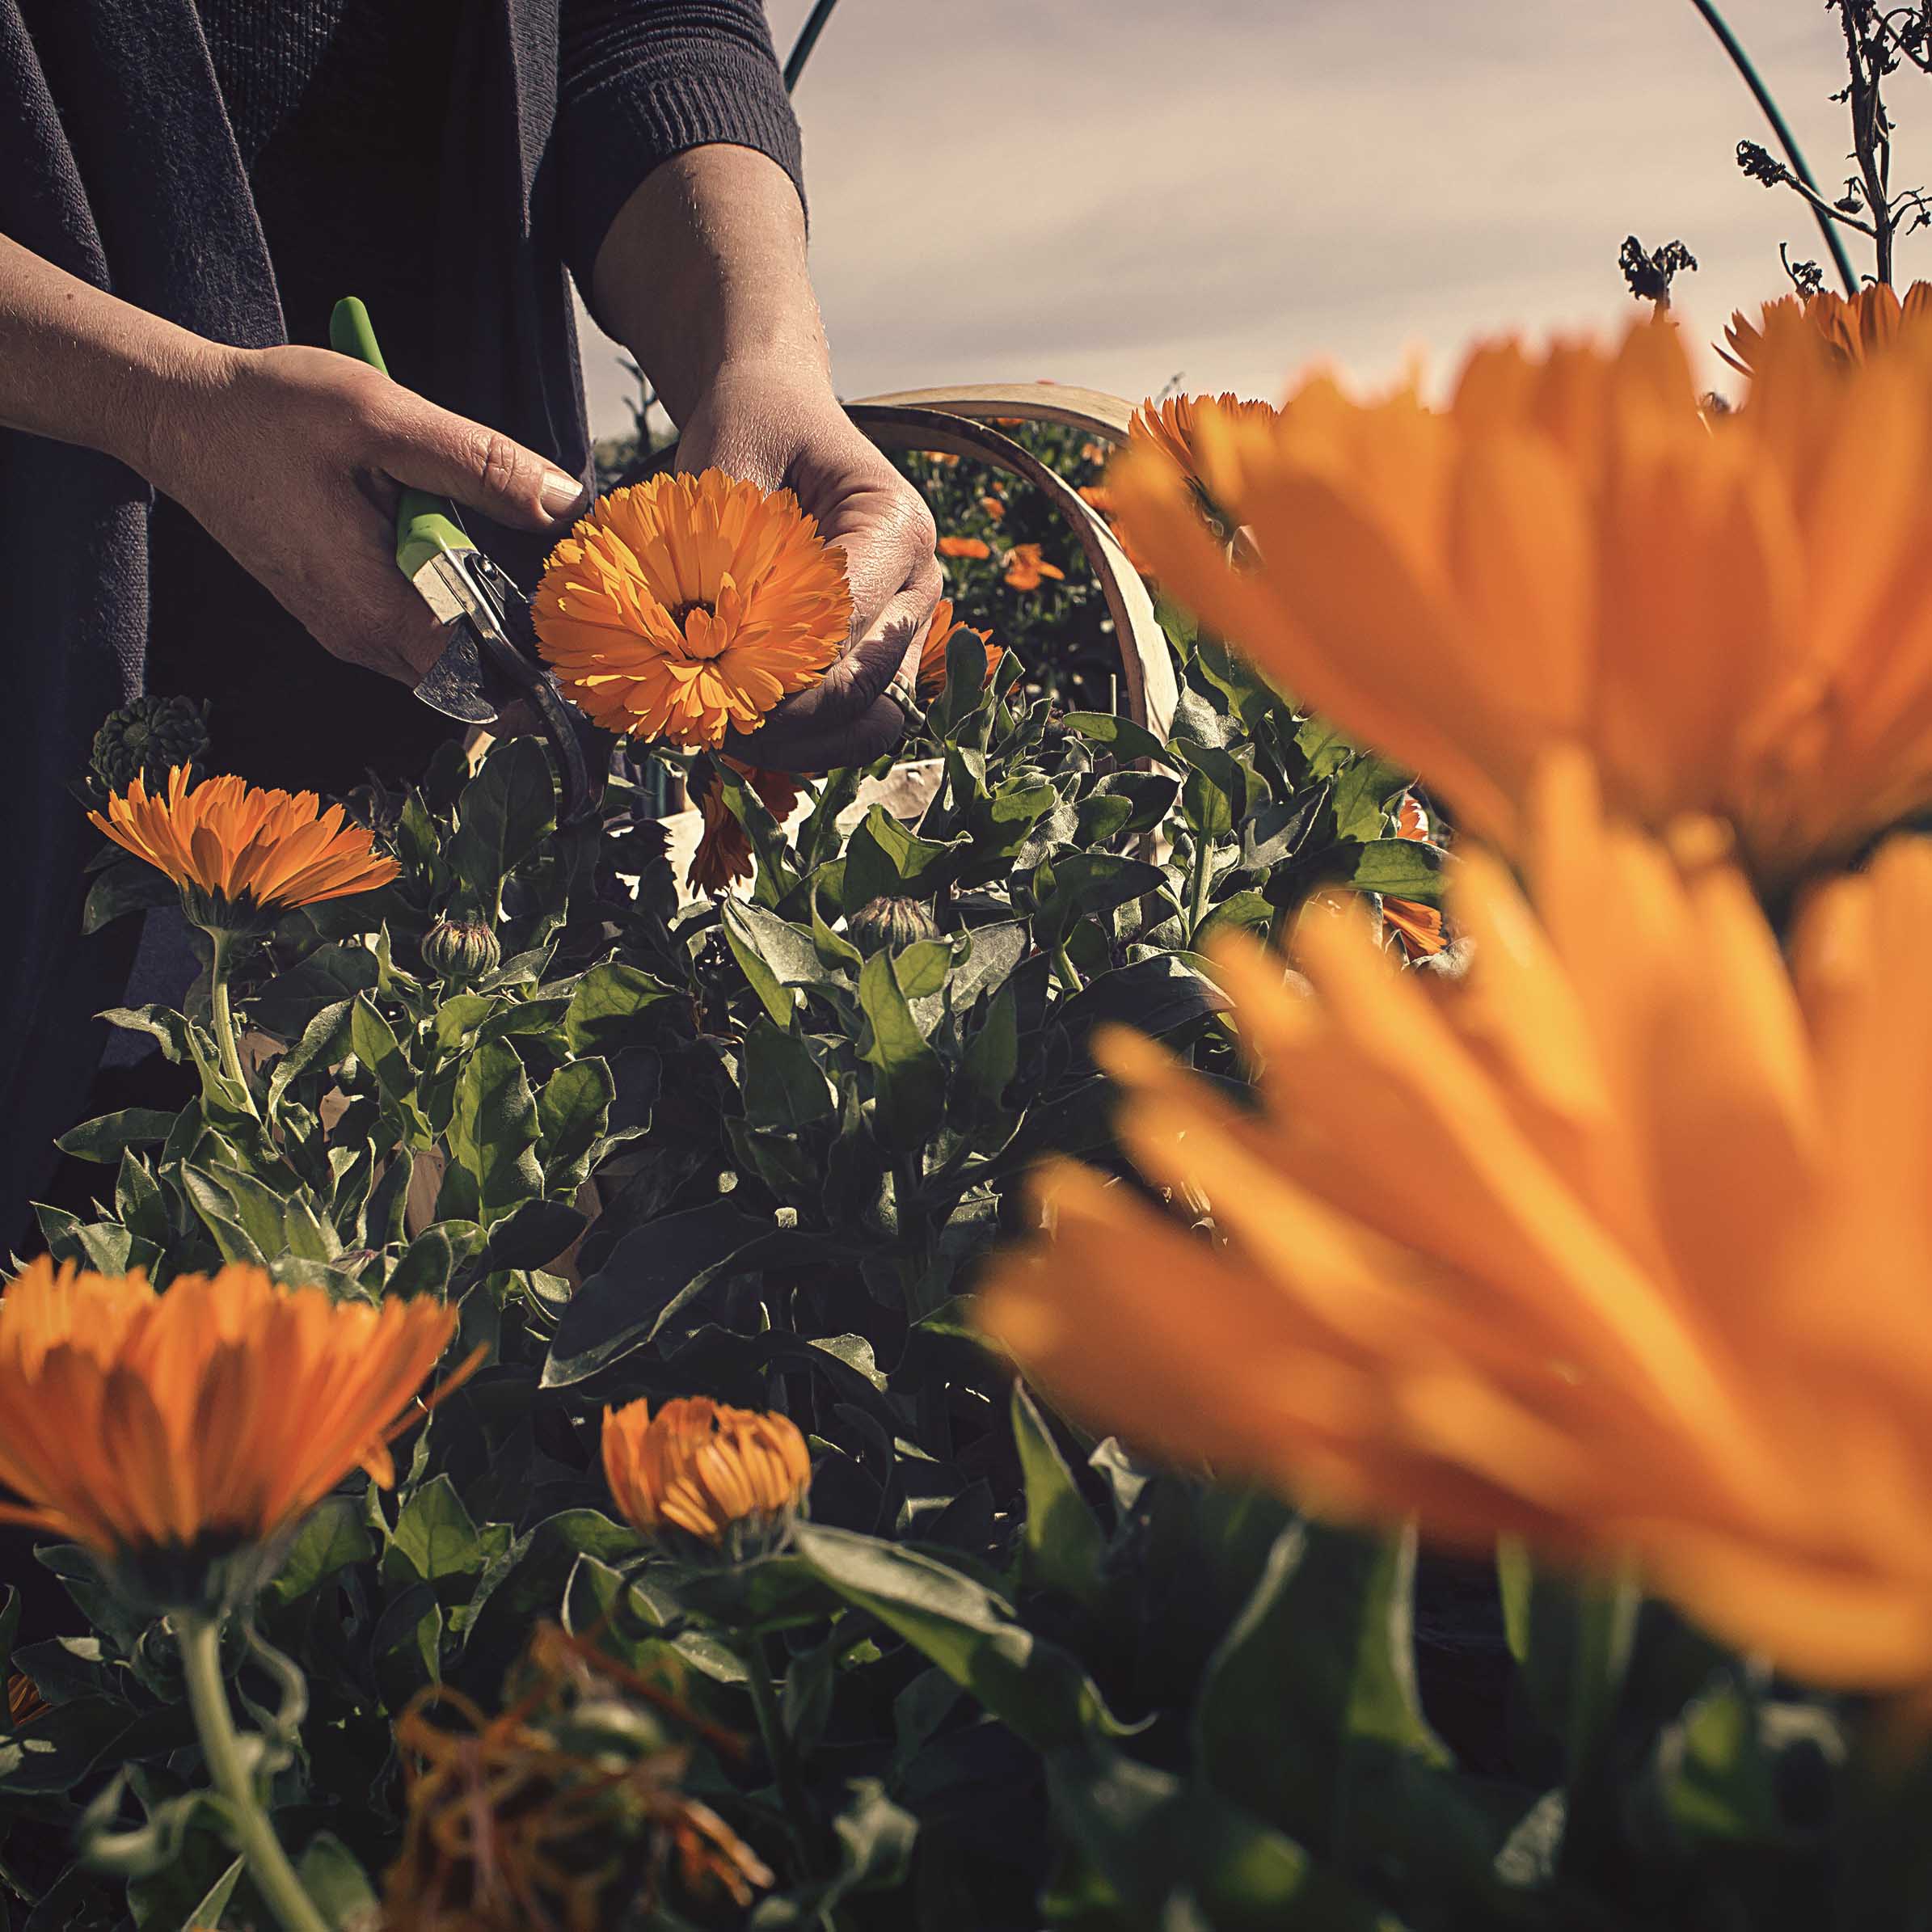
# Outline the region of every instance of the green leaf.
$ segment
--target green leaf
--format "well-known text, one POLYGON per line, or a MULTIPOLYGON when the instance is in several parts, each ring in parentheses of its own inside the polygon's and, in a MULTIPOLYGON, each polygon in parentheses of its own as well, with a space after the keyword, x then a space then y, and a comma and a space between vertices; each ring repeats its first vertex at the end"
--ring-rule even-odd
POLYGON ((1076 1743, 1093 1733, 1119 1732, 1094 1685, 1072 1656, 1015 1622, 1010 1608, 989 1588, 939 1561, 901 1546, 817 1525, 800 1524, 795 1532, 796 1547, 806 1562, 842 1597, 888 1626, 979 1699, 987 1710, 1036 1749, 1044 1751, 1076 1743))
POLYGON ((1171 764, 1175 762, 1165 745, 1145 727, 1124 716, 1092 711, 1071 711, 1060 721, 1064 729, 1107 746, 1119 757, 1130 761, 1145 759, 1171 764))
POLYGON ((487 1225, 526 1198, 543 1193, 543 1176, 534 1151, 539 1133, 535 1102, 522 1062, 508 1042, 486 1042, 470 1053, 458 1076, 448 1137, 450 1154, 475 1181, 480 1218, 487 1225))
POLYGON ((1387 829, 1391 802, 1408 787, 1409 778, 1401 766, 1365 753, 1337 774, 1331 797, 1337 835, 1342 841, 1366 842, 1378 841, 1387 829))
POLYGON ((458 806, 458 829, 448 850, 449 862, 486 916, 494 910, 502 880, 534 850, 555 824, 555 791, 548 758, 535 737, 514 736, 499 740, 491 749, 477 775, 464 787, 458 806))
POLYGON ((1012 1425, 1021 1468, 1026 1503, 1024 1541, 1027 1574, 1035 1583, 1063 1592, 1093 1611, 1101 1609, 1107 1595, 1103 1571, 1107 1540, 1080 1491, 1047 1424, 1023 1383, 1015 1381, 1010 1407, 1012 1425))
POLYGON ((391 1027, 366 994, 358 994, 352 1003, 348 1041, 354 1055, 375 1077, 385 1100, 394 1105, 412 1098, 416 1082, 413 1071, 391 1027))
POLYGON ((944 1100, 946 1069, 922 1033, 894 975, 889 957, 882 952, 868 958, 859 977, 859 999, 869 1025, 862 1056, 878 1070, 878 1105, 882 1126, 899 1147, 915 1148, 926 1138, 940 1117, 944 1100))
POLYGON ((447 1474, 440 1474, 419 1487, 403 1507, 381 1565, 385 1583, 394 1589, 417 1581, 435 1585, 479 1572, 485 1561, 485 1549, 473 1519, 447 1474))
POLYGON ((282 1055, 270 1080, 266 1103, 268 1112, 272 1115, 279 1107, 289 1086, 297 1077, 313 1065, 329 1066, 346 1055, 352 1010, 356 1002, 352 997, 326 1004, 307 1022, 297 1041, 282 1055))
POLYGON ((133 1008, 115 1007, 104 1010, 95 1016, 120 1029, 144 1033, 158 1041, 164 1058, 171 1064, 179 1064, 189 1058, 190 1025, 183 1015, 167 1006, 151 1003, 133 1008))
POLYGON ((123 915, 178 902, 179 892, 167 875, 154 866, 132 856, 112 863, 97 875, 87 893, 82 913, 82 930, 88 937, 123 915))
POLYGON ((1003 986, 988 1005, 984 1021, 968 1043, 961 1064, 965 1089, 979 1117, 989 1117, 1000 1112, 1004 1095, 1017 1072, 1019 1055, 1018 1005, 1012 987, 1003 986))
POLYGON ((1112 854, 1069 851, 1057 855, 1052 863, 1034 925, 1037 943, 1049 950, 1059 945, 1075 923, 1085 916, 1103 914, 1163 886, 1166 878, 1159 866, 1112 854))
MULTIPOLYGON (((1415 1686, 1411 1624, 1414 1552, 1412 1536, 1381 1539, 1316 1525, 1295 1524, 1276 1540, 1260 1581, 1206 1668, 1194 1719, 1198 1761, 1215 1786, 1251 1812, 1340 1862, 1363 1834, 1373 1835, 1375 1812, 1390 1813, 1404 1792, 1395 1767, 1405 1759, 1419 1772, 1437 1770, 1449 1757, 1424 1720, 1415 1686), (1297 1740, 1292 1752, 1278 1748, 1284 1735, 1297 1740)), ((1444 1795, 1432 1789, 1424 1803, 1435 1809, 1438 1831, 1453 1825, 1444 1795)), ((1470 1857, 1484 1870, 1494 1846, 1472 1843, 1470 1857)))
POLYGON ((374 1540, 359 1500, 340 1495, 326 1498, 303 1520, 267 1593, 276 1602, 285 1605, 300 1601, 342 1569, 367 1559, 376 1553, 374 1540))
POLYGON ((76 1126, 58 1137, 55 1144, 61 1151, 82 1159, 104 1164, 117 1164, 128 1148, 164 1141, 177 1119, 175 1113, 133 1107, 98 1117, 76 1126))
POLYGON ((588 1224, 586 1215, 563 1200, 537 1198, 523 1200, 491 1226, 480 1264, 484 1272, 541 1269, 555 1262, 584 1231, 588 1224))
POLYGON ((1443 896, 1445 855, 1438 849, 1419 841, 1396 838, 1376 838, 1352 847, 1339 847, 1337 855, 1344 867, 1344 882, 1356 889, 1414 900, 1426 905, 1440 904, 1443 896))
POLYGON ((563 1311, 542 1373, 542 1386, 558 1387, 577 1382, 649 1342, 670 1314, 775 1230, 771 1219, 749 1214, 728 1196, 635 1227, 617 1243, 602 1268, 584 1281, 563 1311))
POLYGON ((740 1073, 746 1120, 755 1128, 795 1131, 837 1112, 837 1101, 830 1082, 804 1038, 762 1020, 749 1031, 743 1043, 740 1073))
POLYGON ((378 1904, 377 1895, 360 1862, 339 1838, 326 1831, 313 1837, 298 1862, 297 1871, 302 1888, 333 1932, 350 1932, 370 1922, 378 1904))
MULTIPOLYGON (((1055 1824, 1101 1875, 1124 1912, 1097 1922, 1154 1932, 1402 1932, 1398 1925, 1339 1876, 1318 1865, 1302 1846, 1201 1787, 1112 1749, 1092 1745, 1054 1752, 1048 1757, 1048 1786, 1055 1824)), ((1273 1749, 1293 1748, 1286 1739, 1276 1737, 1273 1749)))
POLYGON ((1508 1639, 1535 1709, 1563 1744, 1573 1780, 1587 1769, 1604 1739, 1629 1668, 1641 1598, 1633 1580, 1626 1576, 1576 1580, 1536 1565, 1519 1543, 1507 1541, 1499 1547, 1497 1562, 1508 1639))
POLYGON ((245 1857, 237 1857, 181 1921, 180 1932, 206 1932, 205 1929, 217 1926, 247 1864, 245 1857))
POLYGON ((557 1190, 574 1189, 585 1179, 596 1145, 606 1131, 611 1105, 616 1096, 616 1082, 607 1060, 589 1057, 567 1064, 551 1076, 537 1098, 540 1146, 549 1186, 557 1190))
POLYGON ((572 996, 564 1023, 565 1041, 573 1056, 614 1055, 626 1047, 644 1043, 655 1030, 655 1023, 680 998, 668 984, 639 968, 612 961, 593 968, 579 982, 572 996))
POLYGON ((967 842, 963 837, 943 844, 923 839, 898 822, 881 804, 875 804, 851 836, 846 850, 842 906, 847 913, 881 896, 901 896, 928 900, 943 882, 947 863, 967 842))

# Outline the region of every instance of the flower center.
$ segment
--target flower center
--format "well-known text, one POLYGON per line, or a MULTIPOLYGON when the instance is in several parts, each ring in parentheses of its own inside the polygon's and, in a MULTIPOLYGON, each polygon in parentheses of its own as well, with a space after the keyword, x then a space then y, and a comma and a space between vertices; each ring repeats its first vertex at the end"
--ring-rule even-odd
POLYGON ((684 601, 671 607, 669 614, 675 622, 682 629, 691 613, 701 610, 709 615, 715 616, 715 605, 708 600, 696 598, 684 601))

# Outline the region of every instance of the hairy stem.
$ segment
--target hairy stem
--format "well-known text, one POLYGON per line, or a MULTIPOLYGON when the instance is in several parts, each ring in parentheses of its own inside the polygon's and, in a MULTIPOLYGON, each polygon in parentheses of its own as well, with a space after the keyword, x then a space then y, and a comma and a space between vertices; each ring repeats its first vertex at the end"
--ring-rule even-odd
POLYGON ((236 943, 233 934, 217 930, 212 934, 213 960, 210 972, 210 998, 214 1030, 223 1071, 240 1090, 249 1111, 259 1117, 241 1063, 229 993, 228 976, 236 943))
POLYGON ((199 1615, 183 1618, 181 1629, 183 1656, 189 1704, 213 1784, 226 1804, 231 1829, 258 1889, 287 1932, 331 1932, 326 1920, 306 1892, 263 1809, 243 1758, 222 1678, 220 1656, 220 1623, 214 1618, 199 1615))
POLYGON ((1860 286, 1834 220, 1824 210, 1824 198, 1780 108, 1712 0, 1690 0, 1711 28, 1753 95, 1784 152, 1788 165, 1810 193, 1810 205, 1847 296, 1856 296, 1860 286))
POLYGON ((810 1866, 809 1813, 805 1791, 791 1737, 786 1729, 775 1686, 778 1680, 772 1668, 766 1641, 754 1638, 747 1643, 746 1677, 766 1755, 773 1771, 789 1831, 801 1860, 801 1876, 810 1866))

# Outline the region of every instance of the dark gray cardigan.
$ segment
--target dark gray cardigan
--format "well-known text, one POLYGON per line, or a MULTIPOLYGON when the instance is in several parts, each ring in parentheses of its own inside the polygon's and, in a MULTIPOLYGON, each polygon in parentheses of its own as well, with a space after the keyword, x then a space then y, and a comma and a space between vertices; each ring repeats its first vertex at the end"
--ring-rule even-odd
MULTIPOLYGON (((761 149, 799 177, 798 136, 759 0, 466 0, 449 94, 453 106, 433 240, 442 251, 437 399, 587 475, 588 442, 567 268, 586 284, 597 246, 626 196, 659 160, 712 141, 761 149)), ((90 1015, 121 998, 137 921, 83 943, 78 933, 85 862, 97 839, 64 787, 84 767, 91 733, 105 712, 141 689, 147 610, 147 487, 120 464, 73 447, 0 429, 0 652, 11 755, 0 789, 0 883, 8 937, 0 961, 0 1261, 53 1162, 52 1138, 78 1117, 106 1032, 90 1015)), ((248 348, 285 340, 273 276, 192 0, 0 0, 0 231, 73 274, 208 337, 248 348)))

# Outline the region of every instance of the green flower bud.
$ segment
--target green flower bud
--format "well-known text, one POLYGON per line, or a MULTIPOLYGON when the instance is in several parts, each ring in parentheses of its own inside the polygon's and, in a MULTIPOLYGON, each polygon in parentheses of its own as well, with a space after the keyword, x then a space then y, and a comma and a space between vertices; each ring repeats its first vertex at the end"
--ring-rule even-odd
POLYGON ((501 946, 491 927, 479 921, 444 918, 429 929, 420 944, 423 960, 432 973, 441 979, 468 984, 495 970, 500 962, 501 946))
POLYGON ((93 740, 90 764, 91 775, 105 795, 124 795, 137 776, 150 795, 164 788, 171 770, 176 766, 195 766, 205 758, 209 744, 205 702, 184 696, 167 698, 146 695, 109 714, 93 740))
POLYGON ((883 896, 871 901, 846 917, 846 933, 853 945, 867 955, 883 949, 896 952, 917 942, 939 937, 939 926, 929 906, 911 897, 883 896))

